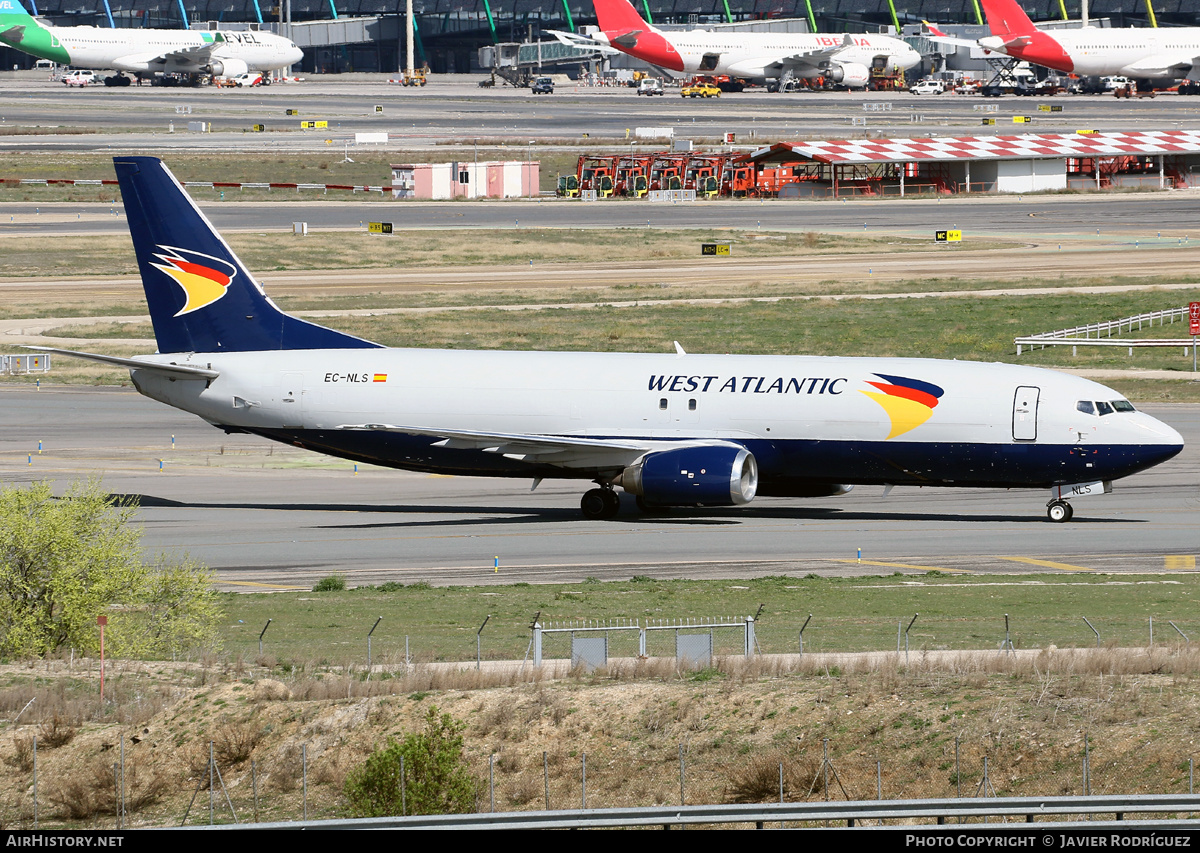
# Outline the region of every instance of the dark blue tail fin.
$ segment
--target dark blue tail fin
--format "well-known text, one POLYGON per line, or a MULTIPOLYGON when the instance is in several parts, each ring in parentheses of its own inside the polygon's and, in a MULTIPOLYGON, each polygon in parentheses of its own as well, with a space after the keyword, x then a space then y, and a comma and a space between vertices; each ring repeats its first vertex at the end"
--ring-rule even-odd
POLYGON ((160 159, 149 157, 117 157, 114 163, 158 346, 159 352, 239 352, 296 349, 327 349, 372 348, 380 345, 292 317, 276 307, 160 159))

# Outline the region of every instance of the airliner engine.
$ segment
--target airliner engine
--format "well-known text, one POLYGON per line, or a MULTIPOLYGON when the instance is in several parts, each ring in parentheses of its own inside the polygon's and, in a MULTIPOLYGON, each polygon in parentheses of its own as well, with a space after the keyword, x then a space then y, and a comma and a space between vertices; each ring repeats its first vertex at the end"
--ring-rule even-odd
POLYGON ((208 69, 209 73, 216 77, 235 77, 248 71, 248 66, 246 62, 239 59, 225 58, 211 60, 208 69))
POLYGON ((870 79, 870 73, 867 67, 858 63, 842 63, 833 65, 830 69, 828 76, 833 82, 841 84, 851 88, 865 88, 870 79))
POLYGON ((642 497, 645 503, 652 505, 729 506, 749 503, 756 495, 758 484, 758 468, 754 457, 747 449, 735 446, 715 445, 711 446, 695 446, 649 453, 627 468, 615 482, 627 492, 642 497))

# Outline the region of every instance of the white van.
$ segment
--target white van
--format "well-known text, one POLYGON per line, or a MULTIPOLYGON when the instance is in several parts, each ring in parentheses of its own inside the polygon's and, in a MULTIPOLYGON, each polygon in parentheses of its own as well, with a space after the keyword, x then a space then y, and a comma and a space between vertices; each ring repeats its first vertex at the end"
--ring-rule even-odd
POLYGON ((917 95, 926 94, 930 94, 939 95, 945 92, 945 85, 943 81, 934 79, 927 79, 919 82, 910 88, 910 92, 917 95))

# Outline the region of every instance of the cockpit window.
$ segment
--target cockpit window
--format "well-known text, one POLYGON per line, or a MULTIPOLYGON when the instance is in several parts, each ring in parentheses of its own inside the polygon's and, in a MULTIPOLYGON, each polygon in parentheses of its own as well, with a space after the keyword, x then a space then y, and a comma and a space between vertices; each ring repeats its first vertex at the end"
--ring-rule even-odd
POLYGON ((1125 412, 1135 412, 1136 410, 1134 406, 1127 400, 1116 400, 1111 402, 1113 407, 1117 412, 1127 413, 1125 412))
POLYGON ((1096 406, 1097 406, 1098 414, 1101 416, 1112 414, 1114 410, 1113 407, 1110 403, 1103 401, 1097 401, 1096 406))
POLYGON ((1091 401, 1077 401, 1077 411, 1091 415, 1095 415, 1095 407, 1091 401))

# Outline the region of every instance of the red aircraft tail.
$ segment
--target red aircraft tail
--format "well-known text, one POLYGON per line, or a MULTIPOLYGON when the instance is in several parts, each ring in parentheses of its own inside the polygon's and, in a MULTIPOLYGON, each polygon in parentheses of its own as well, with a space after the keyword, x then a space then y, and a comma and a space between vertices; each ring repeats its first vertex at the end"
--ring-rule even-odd
POLYGON ((594 0, 594 4, 600 29, 606 32, 611 31, 618 31, 639 30, 643 32, 650 31, 653 27, 641 17, 629 0, 594 0))
POLYGON ((988 25, 992 35, 1008 39, 1015 36, 1030 36, 1038 31, 1031 20, 1015 0, 981 0, 988 25))

